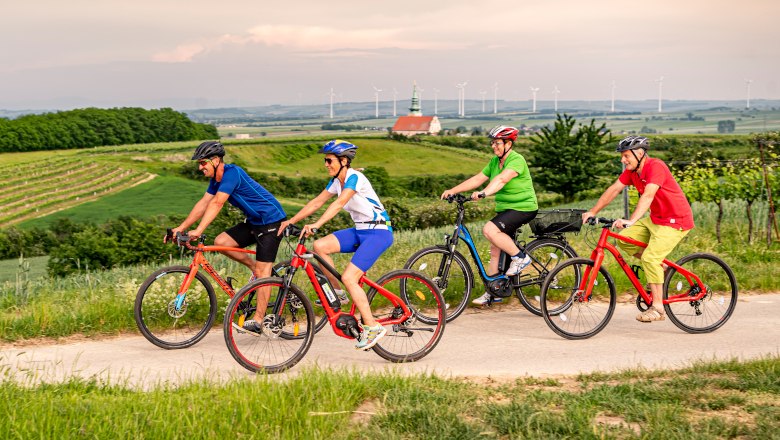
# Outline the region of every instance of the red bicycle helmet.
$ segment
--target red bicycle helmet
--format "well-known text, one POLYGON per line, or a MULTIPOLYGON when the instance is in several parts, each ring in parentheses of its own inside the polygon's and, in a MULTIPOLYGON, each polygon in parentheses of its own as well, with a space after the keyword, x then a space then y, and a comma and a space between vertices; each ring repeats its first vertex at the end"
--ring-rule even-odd
POLYGON ((499 125, 490 130, 488 137, 492 139, 503 139, 510 140, 513 142, 515 142, 518 136, 519 130, 515 127, 499 125))

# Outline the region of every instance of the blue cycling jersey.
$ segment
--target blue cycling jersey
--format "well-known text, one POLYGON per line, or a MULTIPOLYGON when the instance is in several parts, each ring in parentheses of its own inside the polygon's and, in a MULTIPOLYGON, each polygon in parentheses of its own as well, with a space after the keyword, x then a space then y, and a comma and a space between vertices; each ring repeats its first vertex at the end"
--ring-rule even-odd
POLYGON ((253 225, 260 226, 281 221, 286 218, 286 214, 278 200, 267 190, 248 175, 241 167, 231 164, 225 164, 221 182, 217 182, 215 178, 211 178, 207 193, 214 195, 218 192, 229 194, 228 202, 242 211, 246 216, 249 223, 253 225))

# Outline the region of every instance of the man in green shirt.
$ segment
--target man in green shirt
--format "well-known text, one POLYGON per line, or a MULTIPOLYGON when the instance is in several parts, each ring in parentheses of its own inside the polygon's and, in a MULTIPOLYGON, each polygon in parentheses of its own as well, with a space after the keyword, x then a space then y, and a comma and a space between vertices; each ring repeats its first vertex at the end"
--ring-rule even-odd
MULTIPOLYGON (((528 166, 523 156, 511 150, 518 134, 517 128, 500 125, 490 130, 488 136, 491 140, 491 146, 495 155, 481 172, 441 194, 442 199, 460 192, 473 190, 489 182, 483 190, 473 192, 471 198, 475 200, 495 194, 497 215, 484 226, 483 233, 491 244, 488 273, 495 275, 498 271, 498 262, 501 250, 511 256, 511 263, 506 273, 507 276, 515 276, 531 263, 531 258, 515 244, 514 235, 518 228, 536 217, 538 210, 538 205, 528 166)), ((500 302, 501 298, 494 298, 488 292, 473 301, 474 304, 485 305, 491 301, 500 302)))

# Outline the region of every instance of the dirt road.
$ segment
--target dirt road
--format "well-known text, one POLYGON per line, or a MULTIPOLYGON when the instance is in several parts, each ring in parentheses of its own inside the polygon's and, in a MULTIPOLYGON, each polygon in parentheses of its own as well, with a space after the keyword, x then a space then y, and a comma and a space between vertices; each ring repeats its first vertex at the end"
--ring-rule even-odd
MULTIPOLYGON (((315 365, 368 372, 395 371, 405 374, 432 372, 442 375, 506 378, 524 376, 574 375, 582 372, 611 371, 632 368, 676 368, 686 366, 697 360, 730 359, 749 359, 769 355, 780 356, 780 294, 742 295, 730 321, 714 333, 695 335, 682 332, 669 321, 647 324, 635 321, 636 308, 631 304, 620 304, 607 328, 593 338, 577 341, 565 340, 554 334, 542 320, 523 310, 498 306, 485 310, 471 310, 446 327, 444 336, 438 347, 427 357, 414 364, 390 364, 371 352, 357 352, 352 346, 352 342, 334 335, 326 329, 315 337, 312 347, 302 362, 281 377, 298 374, 305 367, 315 365)), ((221 330, 215 330, 195 346, 188 349, 168 351, 152 346, 141 335, 63 344, 4 348, 0 354, 0 371, 22 378, 33 377, 37 380, 58 381, 67 376, 94 377, 143 387, 162 382, 177 383, 191 379, 207 378, 221 380, 252 375, 234 361, 225 347, 221 330)))

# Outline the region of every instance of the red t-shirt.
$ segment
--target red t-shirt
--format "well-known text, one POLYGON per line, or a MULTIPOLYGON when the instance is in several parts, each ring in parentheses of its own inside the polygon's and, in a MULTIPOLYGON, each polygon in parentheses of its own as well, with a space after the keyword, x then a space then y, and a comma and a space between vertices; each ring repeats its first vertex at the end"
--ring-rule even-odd
POLYGON ((626 170, 618 177, 622 184, 635 186, 641 197, 647 184, 657 184, 659 188, 650 206, 650 217, 653 224, 668 226, 684 230, 688 230, 694 228, 693 214, 689 203, 681 188, 672 175, 668 167, 661 159, 647 158, 643 168, 639 174, 633 171, 626 170))

